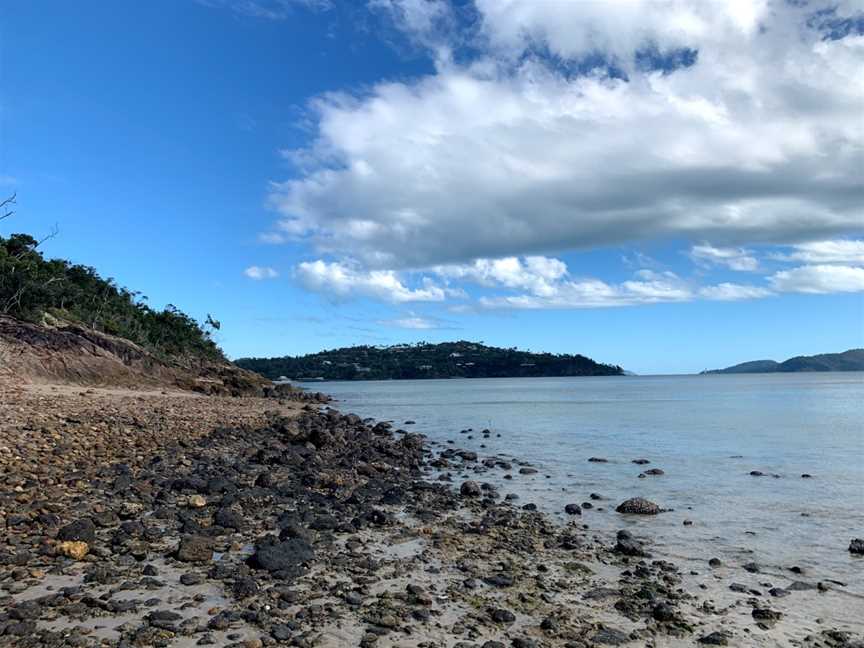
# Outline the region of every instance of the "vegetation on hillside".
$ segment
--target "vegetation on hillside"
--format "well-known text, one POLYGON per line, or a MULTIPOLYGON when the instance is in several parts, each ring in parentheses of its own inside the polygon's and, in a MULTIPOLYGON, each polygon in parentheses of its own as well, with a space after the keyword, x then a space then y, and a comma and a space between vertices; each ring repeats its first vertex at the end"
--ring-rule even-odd
MULTIPOLYGON (((102 278, 93 268, 60 259, 45 259, 38 248, 41 242, 26 234, 12 234, 7 239, 0 235, 0 314, 32 322, 41 322, 54 318, 127 339, 162 357, 192 356, 213 359, 223 359, 222 352, 211 338, 210 330, 219 328, 219 323, 208 316, 207 323, 203 326, 170 304, 160 311, 146 304, 146 297, 117 285, 113 279, 102 278)), ((12 216, 11 205, 15 202, 13 197, 0 203, 0 221, 12 216)))
POLYGON ((598 363, 584 356, 563 354, 533 353, 510 348, 499 348, 466 341, 448 343, 432 344, 423 342, 382 347, 370 346, 358 346, 338 349, 297 357, 265 358, 248 358, 237 360, 236 365, 259 373, 272 380, 284 377, 296 380, 373 380, 396 379, 509 377, 623 375, 621 367, 598 363))
POLYGON ((772 360, 763 360, 747 362, 723 369, 702 372, 706 374, 731 373, 775 373, 808 372, 849 371, 864 371, 864 349, 851 349, 841 353, 823 354, 811 356, 797 356, 780 363, 772 360))

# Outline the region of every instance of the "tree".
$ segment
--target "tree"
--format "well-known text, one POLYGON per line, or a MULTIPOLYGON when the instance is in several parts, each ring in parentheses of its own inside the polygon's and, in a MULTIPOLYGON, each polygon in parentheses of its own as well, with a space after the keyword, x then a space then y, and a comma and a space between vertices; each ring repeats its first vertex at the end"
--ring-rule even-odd
MULTIPOLYGON (((128 290, 110 278, 104 279, 91 267, 71 263, 61 259, 45 259, 39 249, 41 244, 58 233, 56 225, 47 237, 38 240, 27 234, 12 234, 7 238, 0 236, 0 313, 28 321, 41 322, 48 316, 128 339, 162 357, 192 356, 222 359, 222 352, 211 338, 207 327, 218 330, 220 323, 208 315, 207 323, 203 327, 189 316, 170 304, 161 311, 152 309, 140 292, 128 290)), ((11 207, 15 202, 14 195, 0 202, 0 221, 14 215, 11 207)))

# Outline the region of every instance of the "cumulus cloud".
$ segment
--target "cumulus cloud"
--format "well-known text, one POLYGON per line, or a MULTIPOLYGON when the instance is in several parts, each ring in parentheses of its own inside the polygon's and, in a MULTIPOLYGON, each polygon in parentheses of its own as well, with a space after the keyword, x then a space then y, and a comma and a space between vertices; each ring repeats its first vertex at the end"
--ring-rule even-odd
POLYGON ((245 269, 243 273, 246 277, 256 280, 274 279, 279 276, 278 272, 274 269, 270 267, 254 266, 254 265, 245 269))
MULTIPOLYGON (((859 231, 862 223, 864 126, 859 114, 864 96, 864 37, 824 25, 855 15, 851 3, 677 0, 616 3, 583 3, 475 0, 479 36, 472 56, 444 58, 435 44, 436 72, 419 79, 382 82, 359 94, 336 93, 317 98, 312 107, 316 135, 310 147, 292 153, 299 175, 274 185, 272 202, 281 215, 276 231, 289 239, 300 237, 335 258, 353 257, 367 268, 392 269, 471 264, 476 260, 618 244, 669 237, 712 242, 721 247, 820 240, 859 231), (661 63, 683 47, 695 53, 683 64, 661 63), (601 61, 593 70, 584 68, 590 55, 601 61)), ((410 33, 428 33, 440 17, 441 3, 376 0, 401 14, 410 33)))
POLYGON ((786 254, 777 254, 773 257, 778 260, 804 262, 810 264, 831 264, 835 263, 846 264, 864 264, 864 240, 840 240, 816 241, 793 246, 793 252, 786 254))
POLYGON ((477 302, 484 308, 544 309, 553 308, 599 308, 668 302, 689 301, 693 295, 687 285, 671 272, 658 273, 650 270, 641 270, 634 275, 634 279, 617 284, 611 284, 596 278, 561 279, 538 286, 528 294, 481 297, 477 302))
POLYGON ((691 247, 690 255, 695 261, 703 263, 723 265, 735 271, 754 271, 759 268, 757 259, 744 249, 738 248, 718 248, 705 243, 691 247))
POLYGON ((419 288, 409 288, 399 279, 394 271, 386 270, 364 271, 349 264, 316 260, 317 261, 299 263, 294 274, 307 289, 341 298, 358 297, 369 297, 394 303, 419 302, 440 302, 453 293, 437 285, 428 277, 423 279, 419 288))
POLYGON ((864 268, 858 267, 835 265, 807 265, 777 272, 770 278, 770 282, 776 291, 818 294, 846 292, 855 292, 864 291, 864 268))
POLYGON ((530 290, 533 294, 548 295, 554 291, 554 283, 567 274, 567 265, 558 259, 539 256, 530 256, 522 259, 515 257, 509 257, 498 259, 476 259, 472 264, 440 266, 433 268, 434 272, 444 277, 462 280, 468 280, 486 286, 503 286, 509 288, 530 290))

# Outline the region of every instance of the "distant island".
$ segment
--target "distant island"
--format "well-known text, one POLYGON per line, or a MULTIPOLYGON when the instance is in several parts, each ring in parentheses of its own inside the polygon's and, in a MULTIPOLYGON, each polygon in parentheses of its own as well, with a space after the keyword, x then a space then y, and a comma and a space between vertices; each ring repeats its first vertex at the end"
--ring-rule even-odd
POLYGON ((811 356, 797 356, 782 362, 778 362, 771 360, 759 360, 742 363, 723 369, 719 369, 700 372, 704 374, 730 374, 753 373, 855 371, 864 371, 864 349, 851 349, 841 353, 823 354, 811 356))
POLYGON ((323 380, 369 380, 457 378, 521 377, 606 376, 624 375, 622 367, 600 363, 581 355, 535 353, 509 348, 500 348, 467 341, 458 341, 438 344, 424 343, 383 346, 353 346, 296 357, 262 358, 244 358, 234 361, 238 366, 258 373, 272 380, 284 378, 300 381, 323 380))

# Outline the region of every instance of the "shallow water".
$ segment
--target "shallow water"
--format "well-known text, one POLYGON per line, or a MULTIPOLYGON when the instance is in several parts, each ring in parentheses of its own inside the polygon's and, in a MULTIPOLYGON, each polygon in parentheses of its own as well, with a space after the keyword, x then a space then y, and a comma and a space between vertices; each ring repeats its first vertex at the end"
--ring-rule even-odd
POLYGON ((847 591, 864 594, 864 561, 847 552, 851 537, 864 537, 864 373, 738 375, 497 379, 315 383, 309 387, 332 394, 341 410, 402 423, 410 418, 417 423, 401 427, 427 434, 431 440, 477 451, 481 457, 503 455, 529 461, 540 469, 539 474, 504 479, 501 469, 485 473, 481 479, 501 485, 502 494, 517 493, 521 503, 531 502, 558 516, 566 503, 588 501, 590 493, 600 493, 609 500, 593 503, 607 510, 585 510, 581 520, 597 530, 630 527, 655 538, 662 553, 700 561, 716 556, 730 563, 758 562, 769 572, 799 565, 814 579, 832 578, 848 583, 847 591), (651 518, 626 518, 613 511, 620 500, 641 495, 675 511, 651 518), (640 471, 660 467, 666 475, 639 478, 640 471), (489 427, 494 435, 485 441, 477 431, 489 427), (589 463, 588 457, 608 457, 609 463, 589 463), (651 460, 645 467, 630 462, 639 457, 651 460), (459 431, 474 427, 473 440, 459 431), (765 477, 750 476, 752 469, 767 473, 765 477))

